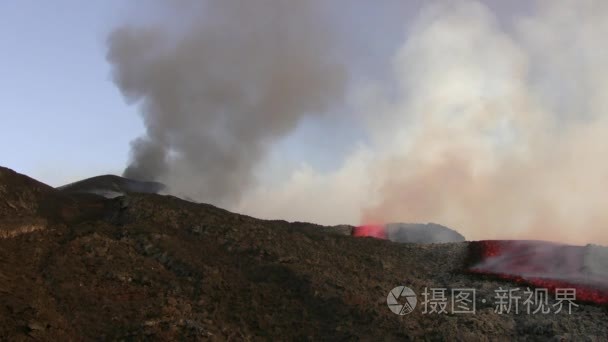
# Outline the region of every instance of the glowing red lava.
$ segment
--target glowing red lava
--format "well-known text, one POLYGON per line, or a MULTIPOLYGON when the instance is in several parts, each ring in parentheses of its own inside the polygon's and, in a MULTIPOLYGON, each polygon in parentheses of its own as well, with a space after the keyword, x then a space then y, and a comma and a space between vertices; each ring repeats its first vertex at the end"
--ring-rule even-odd
MULTIPOLYGON (((512 281, 522 285, 540 288, 545 288, 554 293, 556 289, 576 289, 576 300, 584 302, 591 302, 604 305, 608 304, 608 248, 597 246, 574 246, 542 241, 516 240, 486 240, 469 242, 467 272, 477 274, 488 275, 501 279, 512 281)), ((369 224, 354 228, 352 235, 358 237, 371 237, 381 239, 390 239, 385 225, 369 224)))
POLYGON ((372 237, 380 239, 387 239, 387 234, 384 225, 374 224, 367 224, 369 225, 364 225, 356 227, 353 230, 352 235, 358 237, 372 237))
POLYGON ((470 266, 467 270, 472 273, 490 275, 503 279, 513 281, 520 284, 547 289, 552 293, 558 288, 576 288, 576 300, 601 304, 608 304, 608 255, 606 247, 592 246, 573 246, 540 241, 496 240, 470 242, 469 247, 470 266))

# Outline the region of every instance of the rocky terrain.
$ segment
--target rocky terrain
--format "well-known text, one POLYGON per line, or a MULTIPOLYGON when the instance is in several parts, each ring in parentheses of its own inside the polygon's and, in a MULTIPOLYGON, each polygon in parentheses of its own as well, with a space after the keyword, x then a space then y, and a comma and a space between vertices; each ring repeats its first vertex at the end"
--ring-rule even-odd
POLYGON ((361 340, 575 340, 604 341, 608 335, 608 307, 578 302, 571 313, 536 314, 497 313, 492 299, 496 289, 520 286, 514 283, 465 272, 468 252, 468 242, 423 245, 398 243, 370 238, 357 238, 344 234, 349 227, 325 227, 312 224, 261 220, 237 214, 206 204, 197 204, 169 196, 128 192, 123 196, 112 198, 55 189, 6 168, 0 168, 0 340, 78 341, 83 340, 361 340), (423 313, 422 294, 425 288, 443 288, 450 289, 471 288, 476 290, 476 312, 471 314, 445 313, 423 313), (397 285, 406 285, 418 293, 418 306, 409 315, 395 315, 387 306, 387 295, 397 285))
POLYGON ((142 181, 136 181, 114 175, 103 175, 85 179, 56 188, 63 193, 82 194, 90 193, 99 195, 108 198, 112 198, 124 195, 130 193, 159 193, 165 188, 164 184, 156 182, 142 181))

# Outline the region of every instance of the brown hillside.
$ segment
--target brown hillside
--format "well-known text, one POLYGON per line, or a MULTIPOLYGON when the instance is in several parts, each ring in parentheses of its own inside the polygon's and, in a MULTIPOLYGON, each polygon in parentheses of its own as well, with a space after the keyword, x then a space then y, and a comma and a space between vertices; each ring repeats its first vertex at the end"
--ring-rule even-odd
POLYGON ((19 233, 0 235, 0 340, 203 340, 406 340, 410 339, 439 340, 529 339, 542 340, 553 338, 603 340, 608 334, 606 307, 578 303, 572 314, 496 314, 491 300, 495 289, 516 285, 461 272, 467 253, 467 243, 432 245, 401 244, 367 238, 355 238, 321 226, 280 221, 266 221, 232 213, 210 205, 192 203, 174 197, 151 194, 132 194, 114 199, 63 194, 41 183, 2 167, 0 171, 0 229, 19 233), (473 288, 477 290, 476 314, 423 314, 420 307, 409 315, 401 316, 392 313, 385 302, 389 291, 399 285, 407 285, 417 293, 419 304, 424 287, 449 288, 473 288))

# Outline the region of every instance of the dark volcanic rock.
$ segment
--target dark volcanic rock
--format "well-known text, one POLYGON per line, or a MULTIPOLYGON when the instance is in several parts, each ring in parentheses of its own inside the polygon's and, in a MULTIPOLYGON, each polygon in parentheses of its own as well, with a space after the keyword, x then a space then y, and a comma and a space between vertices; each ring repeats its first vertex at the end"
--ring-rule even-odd
POLYGON ((386 225, 386 233, 389 240, 397 242, 422 243, 437 243, 460 242, 465 241, 465 237, 456 231, 441 225, 432 223, 423 224, 413 223, 391 223, 386 225))
POLYGON ((40 222, 48 220, 54 222, 72 223, 99 217, 103 215, 107 208, 108 203, 98 196, 83 194, 73 194, 60 192, 49 186, 7 168, 0 167, 0 221, 5 223, 0 226, 0 230, 4 230, 8 226, 15 226, 15 223, 28 225, 28 221, 40 222))
POLYGON ((608 333, 606 308, 582 303, 570 314, 497 314, 491 301, 499 287, 508 288, 515 284, 461 272, 467 254, 467 243, 427 244, 400 244, 384 240, 356 238, 342 234, 348 227, 332 231, 313 224, 261 220, 232 213, 210 205, 187 202, 174 197, 151 194, 130 194, 127 206, 122 199, 66 194, 6 169, 0 169, 0 227, 13 218, 10 229, 21 233, 0 235, 0 340, 13 341, 31 339, 50 341, 87 340, 409 340, 578 340, 604 340, 608 333), (451 298, 450 289, 471 288, 476 290, 476 314, 424 314, 421 307, 423 290, 427 288, 447 288, 447 300, 451 298), (418 294, 419 306, 407 316, 393 315, 386 303, 388 293, 398 285, 407 285, 418 294), (43 229, 25 229, 41 222, 46 222, 43 229))
POLYGON ((41 214, 41 208, 50 196, 52 198, 55 193, 52 187, 9 169, 0 166, 0 216, 13 218, 27 216, 33 216, 41 214))
POLYGON ((161 183, 155 182, 142 181, 134 180, 114 175, 104 175, 100 176, 92 177, 56 188, 65 193, 87 193, 100 195, 104 197, 111 198, 130 193, 158 193, 165 189, 165 185, 161 183))

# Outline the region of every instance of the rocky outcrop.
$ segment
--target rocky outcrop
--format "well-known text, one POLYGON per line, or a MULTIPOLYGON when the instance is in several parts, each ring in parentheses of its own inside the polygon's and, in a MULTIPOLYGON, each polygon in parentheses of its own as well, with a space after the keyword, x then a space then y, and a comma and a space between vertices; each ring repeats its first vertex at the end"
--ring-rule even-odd
POLYGON ((165 189, 165 185, 161 183, 157 182, 142 181, 134 180, 114 175, 104 175, 89 178, 62 186, 58 187, 57 189, 65 193, 85 193, 94 194, 109 198, 116 197, 131 193, 158 193, 165 189))
POLYGON ((0 219, 0 239, 12 238, 20 235, 42 230, 47 228, 47 224, 46 220, 39 218, 23 218, 19 219, 0 219))
POLYGON ((41 214, 41 209, 44 205, 54 194, 53 188, 12 170, 4 167, 0 167, 0 218, 32 217, 41 214))
POLYGON ((460 242, 465 241, 465 237, 456 231, 447 227, 433 223, 422 224, 416 223, 391 223, 386 225, 386 233, 389 240, 397 242, 418 243, 439 243, 460 242))

